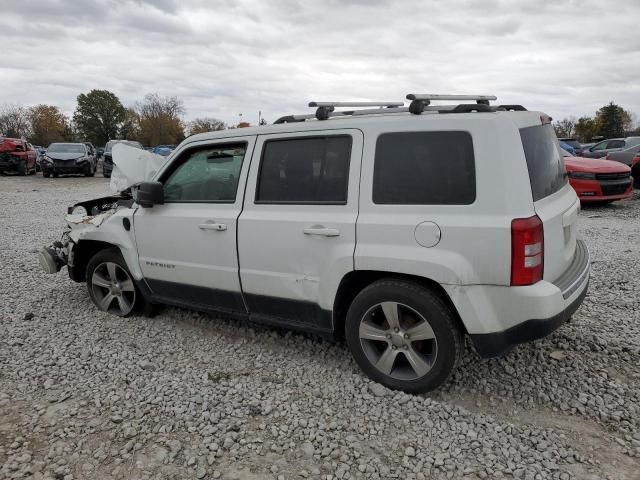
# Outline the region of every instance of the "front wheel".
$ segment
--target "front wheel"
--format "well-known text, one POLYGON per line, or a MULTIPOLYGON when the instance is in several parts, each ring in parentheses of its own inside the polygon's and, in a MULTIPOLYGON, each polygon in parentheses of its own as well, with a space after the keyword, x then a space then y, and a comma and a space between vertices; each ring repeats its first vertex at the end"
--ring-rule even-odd
POLYGON ((119 316, 125 317, 145 307, 145 301, 137 288, 122 256, 118 248, 110 248, 99 252, 90 259, 86 271, 86 281, 90 297, 96 306, 101 310, 119 316))
POLYGON ((412 393, 418 393, 433 390, 447 380, 462 353, 463 337, 457 326, 454 315, 438 294, 418 284, 403 280, 388 279, 375 282, 364 289, 356 296, 347 313, 345 330, 347 343, 357 363, 371 379, 388 387, 412 393))
POLYGON ((26 176, 28 173, 28 166, 26 162, 27 161, 23 162, 22 162, 18 165, 17 170, 18 174, 22 176, 26 176))

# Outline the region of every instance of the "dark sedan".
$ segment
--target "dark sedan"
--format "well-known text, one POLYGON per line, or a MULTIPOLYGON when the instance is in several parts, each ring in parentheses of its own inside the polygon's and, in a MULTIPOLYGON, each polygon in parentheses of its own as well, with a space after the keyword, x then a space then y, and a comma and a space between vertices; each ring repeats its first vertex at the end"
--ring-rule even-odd
POLYGON ((47 178, 51 176, 56 177, 67 174, 82 174, 88 177, 95 175, 97 161, 93 150, 86 143, 52 143, 47 149, 46 153, 42 158, 40 164, 43 176, 47 178))

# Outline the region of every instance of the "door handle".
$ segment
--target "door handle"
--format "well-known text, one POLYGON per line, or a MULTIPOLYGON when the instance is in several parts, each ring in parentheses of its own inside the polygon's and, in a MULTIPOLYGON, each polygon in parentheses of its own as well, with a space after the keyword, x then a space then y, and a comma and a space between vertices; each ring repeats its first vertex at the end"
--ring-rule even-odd
POLYGON ((211 222, 206 222, 198 225, 201 230, 207 230, 224 231, 227 229, 227 225, 223 223, 211 222))
POLYGON ((304 229, 303 232, 306 235, 316 235, 330 237, 336 237, 340 235, 339 230, 334 228, 328 228, 321 226, 313 226, 304 229))

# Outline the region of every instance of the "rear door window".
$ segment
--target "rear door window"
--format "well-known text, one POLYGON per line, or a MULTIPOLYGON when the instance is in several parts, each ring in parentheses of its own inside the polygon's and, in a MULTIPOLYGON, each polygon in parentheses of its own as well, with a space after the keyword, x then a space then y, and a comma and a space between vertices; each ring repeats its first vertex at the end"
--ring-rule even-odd
POLYGON ((610 140, 607 144, 607 149, 622 148, 624 148, 625 144, 625 141, 623 140, 610 140))
POLYGON ((377 138, 374 168, 373 189, 373 202, 377 204, 420 205, 464 205, 474 203, 476 196, 476 183, 474 153, 471 135, 463 131, 435 131, 431 132, 402 132, 382 134, 377 138))
POLYGON ((329 136, 299 137, 295 138, 272 140, 266 141, 263 150, 256 195, 256 203, 327 204, 346 204, 352 139, 348 134, 329 136))
POLYGON ((550 124, 521 128, 520 132, 528 170, 533 199, 537 201, 559 191, 567 182, 567 177, 562 157, 553 128, 550 124))

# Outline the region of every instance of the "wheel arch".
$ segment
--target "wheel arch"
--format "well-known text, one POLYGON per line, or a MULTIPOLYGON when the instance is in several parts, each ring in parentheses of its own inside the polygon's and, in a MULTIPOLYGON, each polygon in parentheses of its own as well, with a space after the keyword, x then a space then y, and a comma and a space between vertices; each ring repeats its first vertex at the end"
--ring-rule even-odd
POLYGON ((100 251, 112 248, 119 248, 119 247, 108 242, 93 240, 81 240, 76 243, 73 249, 73 261, 68 264, 68 270, 70 278, 76 282, 84 282, 86 279, 86 270, 89 260, 100 251))
POLYGON ((333 311, 333 316, 334 334, 339 337, 344 337, 346 315, 350 305, 357 295, 365 288, 369 285, 379 280, 386 279, 398 279, 410 281, 418 284, 436 293, 445 303, 451 311, 458 326, 461 332, 468 334, 467 330, 454 303, 443 287, 437 282, 429 278, 396 272, 371 270, 354 270, 346 274, 342 279, 337 290, 334 302, 333 311))

